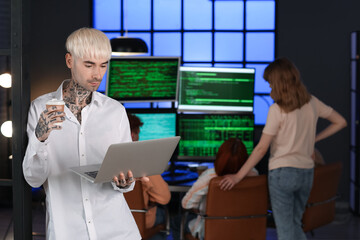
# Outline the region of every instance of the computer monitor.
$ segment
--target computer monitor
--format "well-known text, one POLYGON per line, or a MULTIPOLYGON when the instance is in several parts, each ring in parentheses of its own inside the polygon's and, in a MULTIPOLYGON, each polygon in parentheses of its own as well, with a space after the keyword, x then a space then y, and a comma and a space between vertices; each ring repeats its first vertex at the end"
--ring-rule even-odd
POLYGON ((122 102, 134 102, 175 101, 177 98, 178 71, 180 63, 180 57, 157 57, 148 56, 144 57, 115 57, 110 60, 107 78, 106 91, 106 95, 122 102))
POLYGON ((143 126, 140 127, 139 141, 144 140, 156 139, 161 138, 172 137, 176 136, 176 113, 172 112, 173 113, 167 112, 151 112, 153 113, 145 112, 140 113, 138 112, 128 112, 136 116, 143 122, 143 126))
POLYGON ((180 67, 179 90, 178 110, 181 112, 193 111, 224 112, 253 112, 254 85, 255 73, 255 69, 251 68, 228 68, 206 67, 180 67))
POLYGON ((191 161, 210 161, 215 160, 216 155, 219 148, 223 142, 230 138, 240 138, 246 147, 249 154, 253 151, 254 125, 254 118, 253 114, 178 114, 178 134, 181 138, 178 149, 178 160, 191 161))

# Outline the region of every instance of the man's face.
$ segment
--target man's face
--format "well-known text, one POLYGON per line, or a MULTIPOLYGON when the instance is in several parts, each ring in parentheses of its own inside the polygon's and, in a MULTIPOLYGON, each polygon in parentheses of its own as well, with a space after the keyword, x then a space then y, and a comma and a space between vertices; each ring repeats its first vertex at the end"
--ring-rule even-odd
POLYGON ((104 59, 82 58, 78 58, 74 56, 67 52, 66 57, 66 63, 69 69, 71 69, 72 79, 81 86, 87 90, 92 91, 96 91, 98 88, 107 69, 108 63, 108 59, 104 59))

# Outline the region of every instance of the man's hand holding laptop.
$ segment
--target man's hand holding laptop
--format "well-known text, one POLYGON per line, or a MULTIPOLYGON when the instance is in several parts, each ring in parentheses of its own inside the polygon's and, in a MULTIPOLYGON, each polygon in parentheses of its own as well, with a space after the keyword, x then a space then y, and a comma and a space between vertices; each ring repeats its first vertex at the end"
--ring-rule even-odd
MULTIPOLYGON (((132 170, 131 172, 130 169, 127 173, 127 177, 125 179, 125 176, 123 172, 120 172, 118 177, 114 175, 113 182, 115 182, 118 187, 122 188, 126 188, 130 186, 136 180, 133 176, 132 170)), ((145 182, 149 181, 149 178, 145 176, 140 178, 138 178, 145 182)))

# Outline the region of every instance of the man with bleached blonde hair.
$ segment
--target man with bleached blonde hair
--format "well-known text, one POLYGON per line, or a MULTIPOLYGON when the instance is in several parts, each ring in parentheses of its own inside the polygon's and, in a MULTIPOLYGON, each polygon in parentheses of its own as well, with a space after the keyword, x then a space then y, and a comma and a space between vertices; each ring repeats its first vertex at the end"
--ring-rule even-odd
POLYGON ((46 194, 47 218, 47 239, 127 239, 132 240, 141 239, 140 235, 133 217, 123 196, 124 192, 131 191, 134 186, 134 180, 130 170, 126 176, 122 173, 115 177, 111 183, 94 184, 69 171, 71 167, 101 163, 109 146, 114 143, 131 141, 129 122, 124 107, 118 102, 102 94, 96 92, 107 69, 108 63, 111 57, 111 48, 109 40, 105 34, 98 30, 90 28, 81 28, 71 33, 66 42, 67 52, 65 56, 66 65, 71 70, 71 79, 65 80, 56 91, 40 96, 32 102, 29 112, 27 130, 29 141, 23 164, 23 171, 26 181, 33 187, 44 186, 46 194), (64 112, 58 106, 46 107, 46 102, 54 98, 65 102, 64 112))

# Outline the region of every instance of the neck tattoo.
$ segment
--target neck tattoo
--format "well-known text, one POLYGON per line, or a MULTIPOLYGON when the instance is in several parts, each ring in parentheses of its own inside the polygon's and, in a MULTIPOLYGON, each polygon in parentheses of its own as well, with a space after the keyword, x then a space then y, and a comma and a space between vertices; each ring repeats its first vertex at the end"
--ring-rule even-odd
POLYGON ((81 86, 72 79, 68 82, 64 83, 63 92, 63 99, 66 105, 78 120, 80 124, 81 122, 81 110, 87 105, 91 102, 92 95, 91 91, 87 90, 81 86))

